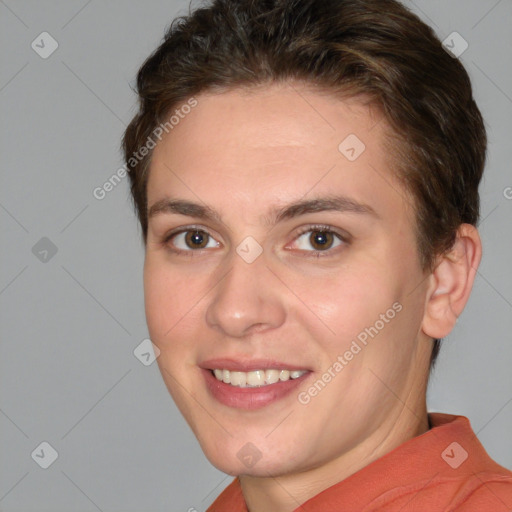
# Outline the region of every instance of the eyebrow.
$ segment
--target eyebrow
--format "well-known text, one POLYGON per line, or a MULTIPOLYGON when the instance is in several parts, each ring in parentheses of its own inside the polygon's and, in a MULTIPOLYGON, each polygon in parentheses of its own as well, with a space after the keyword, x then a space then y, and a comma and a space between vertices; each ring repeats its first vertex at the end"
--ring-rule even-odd
MULTIPOLYGON (((380 218, 376 211, 370 206, 347 197, 337 195, 293 202, 284 206, 275 206, 270 209, 268 214, 262 217, 263 222, 267 225, 274 225, 284 220, 286 220, 310 213, 325 211, 333 211, 345 213, 367 214, 376 218, 380 218)), ((215 221, 219 223, 223 223, 221 215, 213 208, 207 205, 195 203, 187 200, 179 199, 164 198, 154 203, 148 210, 148 220, 153 217, 160 214, 178 214, 205 220, 215 221)))

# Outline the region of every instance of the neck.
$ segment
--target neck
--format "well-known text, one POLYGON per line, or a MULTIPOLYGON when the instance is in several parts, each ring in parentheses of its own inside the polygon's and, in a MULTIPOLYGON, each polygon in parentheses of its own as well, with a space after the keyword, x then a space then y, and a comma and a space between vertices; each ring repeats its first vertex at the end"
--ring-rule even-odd
POLYGON ((407 441, 428 431, 429 425, 425 399, 422 399, 413 410, 409 405, 403 404, 393 412, 385 423, 368 438, 348 452, 342 454, 320 466, 296 473, 270 475, 266 477, 254 477, 250 475, 241 475, 239 478, 242 490, 249 512, 292 512, 302 504, 326 489, 350 476, 407 441))

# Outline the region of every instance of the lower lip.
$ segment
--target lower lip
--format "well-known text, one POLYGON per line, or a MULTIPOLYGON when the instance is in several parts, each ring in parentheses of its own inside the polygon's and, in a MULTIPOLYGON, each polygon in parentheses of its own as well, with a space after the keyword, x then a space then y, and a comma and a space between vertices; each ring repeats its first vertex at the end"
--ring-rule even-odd
POLYGON ((216 379, 211 370, 201 369, 205 379, 207 387, 213 397, 221 403, 227 406, 242 409, 250 410, 262 408, 287 396, 301 384, 312 372, 307 372, 299 378, 286 381, 279 381, 273 384, 257 387, 247 387, 243 388, 230 385, 216 379))

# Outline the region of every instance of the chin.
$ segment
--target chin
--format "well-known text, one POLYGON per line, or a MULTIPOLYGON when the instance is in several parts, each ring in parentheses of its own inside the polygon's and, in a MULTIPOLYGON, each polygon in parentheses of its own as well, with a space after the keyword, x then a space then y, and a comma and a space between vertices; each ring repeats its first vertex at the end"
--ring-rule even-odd
POLYGON ((290 466, 290 458, 283 455, 272 454, 271 458, 265 455, 265 452, 257 450, 252 443, 247 442, 240 448, 235 448, 231 446, 219 449, 219 444, 212 451, 204 450, 205 455, 211 464, 219 470, 229 475, 235 476, 244 475, 248 475, 256 477, 264 477, 275 476, 295 470, 295 468, 290 466), (286 463, 283 462, 283 457, 286 459, 286 463))

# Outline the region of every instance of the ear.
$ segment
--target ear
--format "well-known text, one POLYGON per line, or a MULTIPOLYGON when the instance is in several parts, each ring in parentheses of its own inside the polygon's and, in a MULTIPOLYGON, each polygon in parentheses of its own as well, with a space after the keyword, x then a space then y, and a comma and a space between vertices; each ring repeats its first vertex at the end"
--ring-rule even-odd
POLYGON ((482 245, 477 229, 471 224, 461 224, 458 229, 455 242, 450 251, 438 257, 435 268, 430 277, 431 282, 428 290, 426 306, 422 326, 422 330, 427 336, 438 339, 444 337, 450 333, 463 310, 468 300, 482 255, 482 245))

